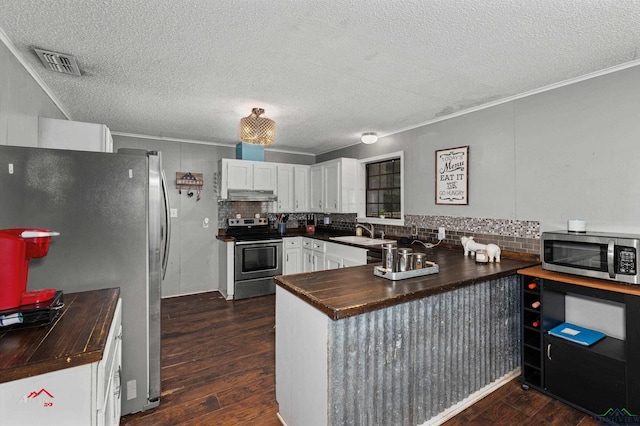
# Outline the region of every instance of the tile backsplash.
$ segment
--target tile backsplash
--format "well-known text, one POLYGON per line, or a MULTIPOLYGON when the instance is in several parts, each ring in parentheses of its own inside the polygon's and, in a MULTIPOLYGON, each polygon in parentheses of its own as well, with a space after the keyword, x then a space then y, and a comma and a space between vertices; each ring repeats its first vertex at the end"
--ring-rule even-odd
MULTIPOLYGON (((452 244, 459 244, 461 236, 473 236, 476 242, 485 244, 492 243, 499 245, 503 250, 540 255, 540 223, 536 221, 484 218, 422 215, 405 215, 405 226, 385 225, 375 225, 376 235, 383 231, 386 236, 402 237, 411 235, 413 226, 417 227, 418 236, 421 240, 429 242, 437 242, 438 227, 444 227, 446 231, 445 243, 452 244)), ((268 212, 272 210, 272 202, 243 202, 219 201, 218 206, 218 228, 226 228, 227 219, 239 214, 243 217, 253 217, 257 212, 263 217, 268 217, 271 225, 275 228, 276 214, 268 212)), ((318 229, 355 233, 356 214, 332 214, 314 213, 318 229), (324 220, 325 216, 329 217, 330 223, 325 225, 324 220)), ((305 226, 309 213, 290 213, 286 228, 296 228, 305 226)))

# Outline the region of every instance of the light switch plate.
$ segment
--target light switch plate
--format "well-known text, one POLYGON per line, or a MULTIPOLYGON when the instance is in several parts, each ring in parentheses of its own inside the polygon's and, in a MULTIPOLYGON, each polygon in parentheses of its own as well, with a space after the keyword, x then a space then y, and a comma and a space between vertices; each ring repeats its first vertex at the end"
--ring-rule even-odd
POLYGON ((178 216, 178 209, 174 208, 171 208, 170 211, 170 217, 175 218, 179 217, 178 216))

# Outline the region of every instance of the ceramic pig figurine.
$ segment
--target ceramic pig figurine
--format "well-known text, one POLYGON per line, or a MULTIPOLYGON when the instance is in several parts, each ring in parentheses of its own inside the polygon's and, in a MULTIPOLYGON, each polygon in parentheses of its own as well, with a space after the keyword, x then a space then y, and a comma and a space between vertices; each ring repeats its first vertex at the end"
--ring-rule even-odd
POLYGON ((500 263, 500 259, 501 249, 495 244, 488 244, 486 247, 487 256, 489 262, 493 262, 500 263))
POLYGON ((493 262, 500 263, 500 257, 501 251, 499 247, 495 244, 489 244, 487 245, 474 242, 474 237, 467 237, 463 236, 461 239, 461 243, 464 249, 464 255, 467 256, 470 252, 474 257, 477 250, 485 250, 487 253, 487 257, 489 262, 493 262))
POLYGON ((462 236, 461 239, 461 243, 464 249, 464 255, 466 256, 471 253, 474 257, 477 250, 482 250, 486 249, 486 245, 477 243, 473 240, 474 237, 470 237, 462 236))

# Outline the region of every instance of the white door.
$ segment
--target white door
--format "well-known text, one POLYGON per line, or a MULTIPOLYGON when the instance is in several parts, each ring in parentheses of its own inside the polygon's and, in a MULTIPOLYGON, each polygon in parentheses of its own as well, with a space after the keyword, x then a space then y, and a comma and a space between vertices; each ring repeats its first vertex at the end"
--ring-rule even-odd
POLYGON ((333 269, 338 269, 342 267, 342 260, 341 258, 329 255, 325 255, 325 260, 324 265, 326 270, 333 269))
POLYGON ((323 166, 312 166, 310 169, 310 173, 309 177, 310 183, 310 211, 317 212, 322 212, 324 207, 323 198, 323 166))
POLYGON ((227 189, 252 190, 254 178, 253 171, 253 163, 247 161, 237 160, 231 160, 227 162, 227 189))
POLYGON ((303 272, 312 272, 314 271, 313 264, 313 250, 303 249, 302 252, 303 257, 302 264, 303 268, 303 272))
POLYGON ((302 254, 302 250, 299 248, 285 250, 284 274, 292 274, 302 272, 302 260, 301 258, 302 254))
POLYGON ((294 211, 293 200, 294 175, 292 166, 288 165, 277 165, 277 212, 290 212, 294 211))
POLYGON ((270 190, 275 191, 277 186, 277 169, 275 164, 269 163, 258 163, 254 163, 253 170, 253 189, 258 190, 270 190))
POLYGON ((331 212, 340 212, 340 196, 341 192, 340 183, 340 163, 337 161, 324 165, 324 185, 325 189, 324 196, 324 207, 323 211, 328 213, 331 212))
POLYGON ((294 212, 309 212, 309 166, 294 166, 294 177, 293 181, 294 185, 294 212))

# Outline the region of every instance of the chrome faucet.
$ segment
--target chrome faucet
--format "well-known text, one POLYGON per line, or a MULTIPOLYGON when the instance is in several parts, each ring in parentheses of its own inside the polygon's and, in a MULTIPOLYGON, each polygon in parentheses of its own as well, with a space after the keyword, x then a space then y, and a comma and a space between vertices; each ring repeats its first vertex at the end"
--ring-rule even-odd
POLYGON ((427 243, 417 239, 411 242, 411 244, 413 244, 418 243, 422 245, 427 249, 433 248, 439 245, 441 241, 437 241, 439 242, 437 244, 427 243))
POLYGON ((356 229, 359 227, 365 230, 370 233, 371 237, 371 238, 375 238, 374 233, 374 225, 372 224, 370 224, 371 228, 370 229, 365 226, 365 225, 359 223, 357 224, 356 225, 356 229))

